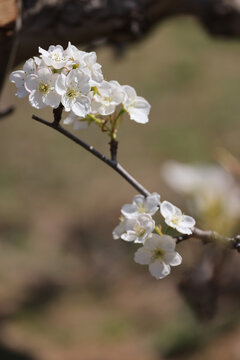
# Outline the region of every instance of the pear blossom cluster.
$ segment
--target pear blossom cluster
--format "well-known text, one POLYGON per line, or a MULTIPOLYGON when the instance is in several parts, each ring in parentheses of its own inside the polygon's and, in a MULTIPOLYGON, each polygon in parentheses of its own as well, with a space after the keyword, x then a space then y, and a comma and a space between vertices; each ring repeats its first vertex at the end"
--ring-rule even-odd
POLYGON ((179 208, 167 201, 160 202, 160 195, 155 192, 146 197, 142 195, 136 195, 133 199, 132 204, 124 204, 121 210, 120 224, 113 230, 113 240, 121 239, 128 242, 132 242, 141 246, 135 251, 134 261, 143 265, 148 265, 150 274, 157 279, 162 279, 171 273, 171 266, 181 265, 182 259, 179 253, 175 251, 176 245, 176 238, 168 234, 168 229, 171 228, 178 233, 183 234, 191 235, 195 225, 195 220, 190 216, 184 215, 179 208), (166 229, 163 232, 164 226, 156 224, 152 216, 160 212, 164 220, 166 229))
MULTIPOLYGON (((124 113, 128 114, 131 120, 141 124, 147 123, 150 110, 150 105, 146 99, 137 95, 135 89, 128 85, 121 85, 115 80, 108 81, 104 79, 102 67, 97 61, 96 52, 86 52, 80 50, 69 42, 66 50, 60 45, 51 45, 47 51, 39 46, 39 56, 31 58, 25 62, 22 70, 13 71, 10 75, 10 81, 16 85, 17 89, 16 95, 20 98, 28 97, 31 106, 37 109, 41 109, 49 106, 53 109, 62 109, 68 114, 63 123, 67 125, 72 124, 74 130, 87 128, 90 123, 95 122, 103 131, 107 131, 112 140, 116 140, 116 134, 119 124, 119 119, 124 113)), ((134 256, 135 262, 144 265, 148 265, 150 273, 157 279, 162 279, 171 273, 171 266, 181 265, 182 260, 181 256, 176 250, 176 236, 180 234, 192 235, 195 224, 195 220, 191 217, 186 215, 177 207, 167 201, 160 201, 160 194, 153 193, 148 196, 136 195, 132 203, 123 205, 119 224, 113 231, 114 240, 120 239, 137 244, 138 248, 134 256), (153 217, 157 213, 161 214, 163 224, 157 224, 153 217)))
POLYGON ((66 50, 60 45, 51 45, 47 51, 39 47, 39 56, 30 59, 25 62, 23 69, 12 72, 10 76, 10 81, 16 84, 17 90, 16 95, 21 98, 28 96, 30 104, 35 108, 40 109, 49 106, 55 110, 61 103, 64 109, 68 114, 64 122, 66 124, 73 124, 73 129, 75 130, 87 127, 89 122, 89 115, 93 115, 97 117, 105 118, 114 114, 119 111, 128 113, 130 119, 142 124, 148 122, 148 117, 150 110, 150 105, 143 97, 137 96, 136 91, 131 86, 127 85, 122 86, 116 81, 105 81, 102 71, 102 67, 97 61, 97 57, 95 52, 86 52, 80 50, 69 42, 66 50))

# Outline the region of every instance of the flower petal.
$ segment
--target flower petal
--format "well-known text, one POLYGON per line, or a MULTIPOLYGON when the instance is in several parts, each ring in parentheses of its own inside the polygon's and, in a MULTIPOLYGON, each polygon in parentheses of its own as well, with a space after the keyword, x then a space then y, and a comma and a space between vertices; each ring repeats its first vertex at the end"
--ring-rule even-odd
POLYGON ((126 221, 125 219, 119 223, 115 228, 113 231, 112 236, 113 234, 113 239, 116 240, 120 238, 122 234, 126 231, 126 221))
POLYGON ((148 122, 149 121, 148 116, 147 114, 140 109, 134 108, 136 107, 132 107, 128 109, 128 112, 130 116, 130 119, 142 124, 144 124, 148 122))
POLYGON ((31 91, 36 90, 37 90, 37 89, 39 85, 39 79, 37 75, 32 75, 34 74, 27 76, 25 82, 25 86, 27 90, 31 92, 31 91))
POLYGON ((161 279, 165 277, 170 274, 171 269, 170 271, 170 266, 164 263, 165 262, 159 262, 161 261, 157 260, 156 261, 150 264, 149 266, 149 270, 152 276, 153 276, 157 279, 161 279))
POLYGON ((36 64, 34 60, 35 59, 29 58, 31 59, 27 60, 23 66, 23 71, 27 74, 32 74, 36 72, 36 64))
POLYGON ((41 94, 36 90, 34 90, 30 93, 29 98, 30 104, 34 107, 38 109, 41 109, 47 106, 47 105, 43 103, 41 94))
POLYGON ((76 100, 72 105, 72 110, 74 114, 80 117, 86 117, 86 116, 90 111, 90 102, 87 96, 81 96, 76 99, 76 100))
POLYGON ((136 216, 138 213, 138 206, 137 208, 136 204, 127 204, 123 205, 123 206, 121 210, 121 212, 125 217, 130 219, 136 217, 136 216))
POLYGON ((175 207, 174 205, 167 201, 163 201, 161 204, 160 209, 160 211, 163 217, 166 218, 170 218, 174 216, 175 214, 175 207))
POLYGON ((121 235, 121 239, 125 241, 132 242, 137 240, 137 236, 135 231, 130 230, 125 233, 121 235))
POLYGON ((134 195, 133 202, 134 203, 138 205, 138 208, 139 206, 143 206, 144 200, 145 202, 145 197, 142 195, 136 195, 135 197, 134 195))
POLYGON ((164 257, 164 261, 168 264, 172 266, 177 266, 181 264, 182 262, 182 258, 180 254, 174 251, 173 252, 169 252, 165 253, 164 257))
POLYGON ((182 227, 180 223, 179 225, 178 225, 175 227, 177 231, 183 234, 191 235, 192 234, 192 230, 190 228, 183 226, 182 227))
POLYGON ((54 91, 49 91, 49 93, 43 98, 43 102, 47 105, 52 107, 53 108, 57 108, 59 106, 61 98, 61 96, 54 91))
POLYGON ((191 228, 193 228, 194 227, 196 223, 195 219, 190 216, 186 215, 183 215, 182 220, 181 226, 183 222, 184 224, 184 226, 191 228))
POLYGON ((61 74, 58 78, 55 85, 56 92, 60 95, 64 95, 66 91, 66 76, 63 74, 61 74))
POLYGON ((154 215, 160 206, 160 195, 156 193, 154 193, 152 194, 146 198, 146 203, 148 208, 148 212, 149 214, 154 215))
POLYGON ((147 265, 151 262, 152 256, 152 255, 151 251, 148 250, 143 247, 141 247, 135 252, 134 259, 135 262, 143 265, 147 265))

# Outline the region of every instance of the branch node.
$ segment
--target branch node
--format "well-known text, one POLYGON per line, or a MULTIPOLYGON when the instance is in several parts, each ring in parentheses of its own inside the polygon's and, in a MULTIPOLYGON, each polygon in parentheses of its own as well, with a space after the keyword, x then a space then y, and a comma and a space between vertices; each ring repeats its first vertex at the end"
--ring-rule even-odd
POLYGON ((57 127, 59 124, 61 120, 62 116, 62 112, 64 107, 63 106, 61 102, 60 104, 57 108, 53 109, 54 120, 52 124, 54 126, 52 127, 57 127))
POLYGON ((112 161, 117 162, 117 158, 118 142, 116 140, 112 139, 111 140, 109 143, 110 147, 111 159, 112 161))

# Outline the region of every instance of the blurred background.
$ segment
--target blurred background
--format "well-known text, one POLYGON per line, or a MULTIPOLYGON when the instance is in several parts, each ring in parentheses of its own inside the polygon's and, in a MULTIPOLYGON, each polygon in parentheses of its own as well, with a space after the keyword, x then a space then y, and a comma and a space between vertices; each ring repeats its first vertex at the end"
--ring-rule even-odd
MULTIPOLYGON (((198 240, 189 240, 179 245, 178 250, 184 258, 182 266, 172 269, 172 275, 158 282, 151 277, 146 266, 141 266, 133 262, 135 247, 125 242, 112 240, 112 230, 117 225, 122 204, 131 202, 135 192, 126 182, 105 165, 59 134, 31 120, 32 113, 49 120, 53 119, 50 109, 38 111, 30 107, 28 100, 14 98, 15 86, 6 81, 2 100, 4 104, 16 104, 15 112, 0 121, 0 360, 119 360, 124 358, 134 360, 197 359, 240 360, 240 277, 239 254, 209 245, 203 246, 198 240)), ((120 58, 107 45, 97 49, 98 60, 103 66, 103 72, 107 80, 115 79, 122 83, 135 87, 138 94, 144 96, 152 105, 149 124, 144 126, 125 119, 119 133, 119 161, 128 170, 150 191, 160 193, 162 198, 170 201, 198 219, 199 226, 206 229, 214 229, 231 236, 240 232, 239 190, 240 118, 240 41, 210 38, 195 20, 188 18, 177 18, 160 25, 147 38, 131 47, 120 58)), ((105 134, 98 131, 93 126, 86 130, 79 130, 77 135, 108 155, 108 140, 105 134)))

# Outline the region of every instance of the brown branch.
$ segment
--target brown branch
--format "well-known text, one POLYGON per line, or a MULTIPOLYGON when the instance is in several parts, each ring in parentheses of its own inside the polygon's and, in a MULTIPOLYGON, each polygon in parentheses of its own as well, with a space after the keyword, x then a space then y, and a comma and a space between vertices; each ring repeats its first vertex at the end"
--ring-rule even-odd
POLYGON ((117 162, 108 158, 96 149, 74 135, 65 129, 59 124, 60 120, 56 121, 55 120, 51 123, 34 115, 33 114, 32 118, 37 121, 59 132, 68 138, 82 147, 96 157, 102 161, 109 166, 118 173, 140 193, 145 196, 147 196, 151 194, 138 182, 117 162))
MULTIPOLYGON (((34 115, 31 117, 35 120, 59 132, 82 147, 86 150, 109 166, 118 173, 132 186, 140 193, 146 197, 151 193, 147 190, 132 176, 114 159, 110 159, 97 150, 62 127, 60 124, 62 110, 62 106, 58 107, 60 108, 54 110, 55 120, 51 123, 34 115), (56 113, 58 114, 56 119, 56 113)), ((192 235, 184 235, 177 237, 176 242, 178 244, 186 240, 193 238, 200 239, 204 244, 213 243, 220 244, 231 249, 235 249, 240 253, 240 234, 233 238, 223 236, 214 231, 206 231, 196 228, 194 228, 192 235)))
MULTIPOLYGON (((93 48, 103 43, 112 45, 120 49, 130 43, 139 41, 148 35, 155 25, 173 16, 190 15, 198 19, 209 33, 217 36, 240 37, 240 8, 237 0, 120 0, 49 0, 41 0, 35 1, 21 0, 22 8, 22 28, 19 37, 21 48, 16 57, 15 65, 35 55, 37 51, 37 46, 47 47, 51 44, 60 43, 65 46, 69 40, 76 44, 93 48)), ((6 23, 6 27, 13 23, 11 16, 6 23)), ((1 0, 11 5, 16 0, 1 0)))
POLYGON ((37 54, 37 45, 46 48, 50 45, 59 43, 66 47, 68 40, 89 50, 103 44, 108 44, 120 51, 129 44, 139 41, 148 35, 156 25, 173 16, 186 15, 191 15, 200 21, 208 32, 215 36, 240 37, 240 9, 239 2, 235 0, 123 0, 40 0, 36 1, 22 0, 0 0, 0 45, 1 49, 0 60, 0 93, 7 73, 16 65, 37 54), (18 42, 20 46, 16 52, 18 42))
POLYGON ((183 235, 178 237, 177 240, 177 244, 178 244, 186 240, 193 238, 201 240, 203 244, 214 243, 225 246, 230 248, 235 249, 239 252, 240 252, 240 235, 238 235, 234 237, 225 237, 214 231, 206 230, 206 231, 196 228, 194 228, 193 233, 190 235, 183 235))

